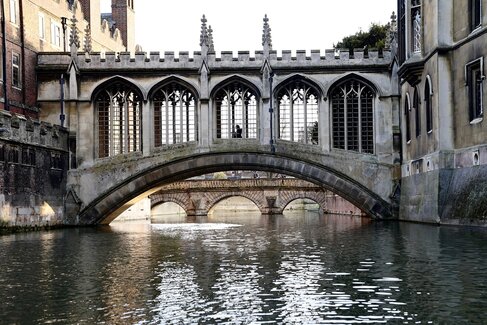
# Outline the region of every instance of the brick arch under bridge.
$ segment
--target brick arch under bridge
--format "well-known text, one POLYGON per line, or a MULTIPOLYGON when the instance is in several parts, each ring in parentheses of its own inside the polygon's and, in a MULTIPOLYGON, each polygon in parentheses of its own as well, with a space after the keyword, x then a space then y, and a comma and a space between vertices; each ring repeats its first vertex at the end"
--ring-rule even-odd
MULTIPOLYGON (((66 224, 77 225, 85 225, 108 224, 127 208, 140 199, 156 192, 164 185, 199 175, 220 171, 237 170, 254 170, 274 172, 285 174, 308 181, 336 193, 359 208, 366 214, 375 219, 388 219, 395 218, 396 213, 391 203, 358 181, 326 165, 278 153, 260 152, 215 152, 211 153, 194 154, 167 162, 158 162, 154 160, 145 168, 138 172, 133 172, 134 165, 125 165, 121 163, 113 163, 100 166, 96 171, 79 170, 78 189, 83 182, 94 182, 100 185, 98 189, 101 193, 90 193, 92 199, 79 198, 75 190, 68 192, 65 203, 66 213, 66 224), (108 188, 102 191, 103 187, 108 188)), ((138 168, 145 165, 142 158, 136 160, 138 168)), ((76 175, 71 175, 72 179, 77 179, 76 175)), ((382 180, 387 182, 392 180, 382 180)))
POLYGON ((182 182, 173 183, 163 187, 157 193, 150 195, 151 204, 151 208, 161 204, 171 202, 177 204, 186 212, 187 216, 206 216, 215 205, 224 200, 233 197, 242 197, 251 201, 262 214, 267 215, 273 214, 278 215, 282 214, 285 208, 293 201, 299 199, 309 199, 317 203, 322 211, 326 211, 327 201, 330 192, 321 187, 302 180, 291 178, 293 179, 255 179, 233 180, 193 180, 182 182))

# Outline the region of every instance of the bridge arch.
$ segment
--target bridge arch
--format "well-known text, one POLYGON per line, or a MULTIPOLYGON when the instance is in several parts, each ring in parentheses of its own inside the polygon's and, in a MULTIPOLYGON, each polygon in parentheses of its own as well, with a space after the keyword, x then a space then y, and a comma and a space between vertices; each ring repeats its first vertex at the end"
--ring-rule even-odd
POLYGON ((326 200, 323 199, 323 195, 314 195, 311 193, 296 193, 292 195, 284 196, 285 200, 282 201, 280 205, 282 209, 282 212, 287 208, 289 204, 296 200, 301 199, 307 199, 311 200, 317 204, 318 204, 322 212, 326 211, 326 200))
POLYGON ((212 196, 212 201, 208 202, 207 211, 205 212, 209 213, 209 211, 219 203, 229 198, 234 197, 242 197, 247 199, 252 202, 261 213, 265 213, 265 205, 263 201, 262 200, 262 196, 260 197, 256 196, 258 195, 253 195, 250 193, 240 192, 242 193, 219 193, 216 195, 212 196))
POLYGON ((244 170, 257 170, 275 172, 285 174, 311 182, 331 191, 341 196, 359 208, 372 218, 385 219, 393 218, 394 214, 391 204, 353 178, 346 175, 330 167, 302 159, 283 154, 275 154, 260 152, 216 152, 193 155, 166 162, 155 164, 135 174, 131 174, 106 190, 84 206, 78 214, 78 223, 86 225, 93 224, 108 224, 122 212, 126 207, 127 202, 134 202, 138 199, 156 192, 162 185, 196 176, 202 174, 239 169, 244 170))

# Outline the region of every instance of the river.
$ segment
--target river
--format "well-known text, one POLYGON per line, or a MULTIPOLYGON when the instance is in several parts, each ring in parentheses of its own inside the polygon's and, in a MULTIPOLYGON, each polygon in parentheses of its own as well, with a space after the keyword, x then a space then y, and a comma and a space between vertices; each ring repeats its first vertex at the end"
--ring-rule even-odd
POLYGON ((13 324, 280 324, 462 324, 487 323, 487 230, 479 228, 444 227, 396 222, 375 222, 365 218, 299 212, 283 216, 267 217, 254 214, 238 214, 192 219, 169 217, 157 224, 126 222, 98 228, 78 228, 0 236, 0 324, 13 324))

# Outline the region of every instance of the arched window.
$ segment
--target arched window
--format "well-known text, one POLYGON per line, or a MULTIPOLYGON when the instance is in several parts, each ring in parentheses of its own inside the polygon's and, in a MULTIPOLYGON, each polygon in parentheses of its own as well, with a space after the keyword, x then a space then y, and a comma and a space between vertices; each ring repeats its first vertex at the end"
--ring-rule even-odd
POLYGON ((427 78, 425 83, 424 96, 425 107, 426 115, 426 130, 429 134, 432 131, 433 127, 433 121, 432 104, 431 100, 432 94, 430 82, 430 78, 427 78))
POLYGON ((251 89, 239 83, 235 83, 227 86, 218 91, 215 96, 216 108, 217 138, 227 139, 230 138, 257 138, 257 96, 251 89))
POLYGON ((413 102, 413 107, 415 111, 415 128, 416 132, 415 133, 416 137, 420 136, 421 132, 421 114, 420 105, 419 92, 417 88, 414 89, 413 102))
POLYGON ((95 106, 97 110, 98 132, 98 158, 113 156, 141 150, 141 99, 137 93, 132 89, 121 83, 117 83, 100 91, 95 100, 95 106))
POLYGON ((196 140, 195 109, 195 95, 185 87, 175 82, 168 84, 156 91, 153 97, 154 109, 154 143, 155 147, 159 147, 163 145, 187 142, 196 140))
POLYGON ((358 80, 350 80, 339 85, 333 89, 331 93, 332 119, 333 133, 332 131, 333 148, 348 150, 372 154, 374 153, 374 116, 373 105, 375 94, 371 88, 358 80))
POLYGON ((406 96, 404 110, 405 118, 406 138, 406 142, 408 142, 408 144, 411 140, 411 131, 410 112, 411 110, 409 96, 406 96))
POLYGON ((279 138, 285 140, 311 144, 318 144, 318 104, 319 96, 317 90, 306 83, 299 81, 293 81, 280 90, 277 98, 279 119, 279 138))

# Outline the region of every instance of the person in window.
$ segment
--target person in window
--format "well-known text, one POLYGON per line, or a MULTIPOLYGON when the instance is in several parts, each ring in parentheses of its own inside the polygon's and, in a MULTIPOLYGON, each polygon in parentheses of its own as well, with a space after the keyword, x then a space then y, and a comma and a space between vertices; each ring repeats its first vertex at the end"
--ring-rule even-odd
POLYGON ((242 128, 238 125, 236 125, 236 138, 242 138, 242 128))

